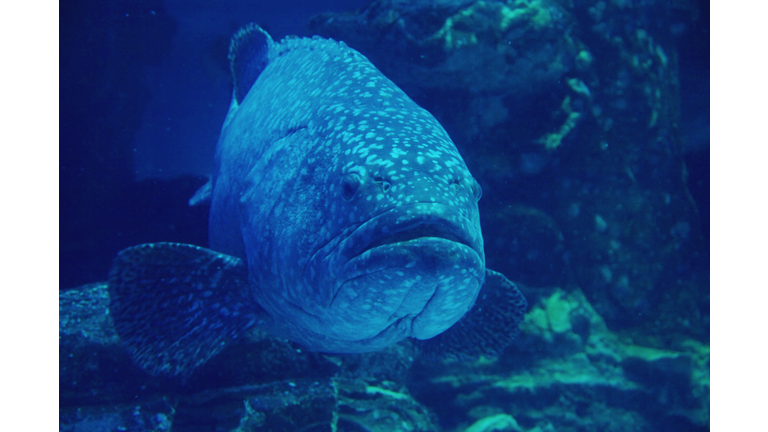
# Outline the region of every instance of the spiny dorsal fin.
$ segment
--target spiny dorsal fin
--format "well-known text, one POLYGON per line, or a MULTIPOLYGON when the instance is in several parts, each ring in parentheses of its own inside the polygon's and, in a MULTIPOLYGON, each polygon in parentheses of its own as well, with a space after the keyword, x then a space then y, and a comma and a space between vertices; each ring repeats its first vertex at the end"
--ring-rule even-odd
POLYGON ((268 33, 254 23, 250 23, 238 31, 231 40, 228 57, 230 61, 230 66, 234 81, 235 95, 238 104, 242 102, 246 95, 268 63, 268 55, 270 47, 273 43, 272 39, 268 33))

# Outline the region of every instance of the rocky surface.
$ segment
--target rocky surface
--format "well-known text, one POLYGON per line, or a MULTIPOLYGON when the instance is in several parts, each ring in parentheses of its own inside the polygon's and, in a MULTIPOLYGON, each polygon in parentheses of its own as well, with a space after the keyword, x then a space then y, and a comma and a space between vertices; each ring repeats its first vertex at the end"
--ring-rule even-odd
POLYGON ((637 345, 611 332, 580 290, 528 289, 526 293, 531 305, 517 341, 498 358, 466 362, 421 360, 412 346, 406 342, 380 352, 360 355, 329 355, 306 352, 294 344, 255 332, 248 339, 224 351, 184 381, 153 377, 134 366, 121 347, 109 317, 107 285, 93 284, 60 294, 60 430, 65 431, 394 431, 520 431, 667 430, 696 431, 708 428, 709 386, 709 347, 689 339, 674 349, 663 350, 637 345))
POLYGON ((334 356, 306 352, 288 341, 271 338, 256 330, 248 338, 224 351, 184 381, 151 376, 134 365, 122 348, 109 314, 109 296, 106 283, 83 286, 60 294, 60 430, 78 432, 112 430, 131 431, 349 431, 436 430, 434 414, 413 400, 405 386, 406 378, 414 353, 410 345, 401 345, 378 353, 362 355, 334 356))
POLYGON ((534 291, 530 297, 537 297, 526 317, 519 340, 499 358, 465 363, 426 364, 419 361, 413 366, 409 388, 415 398, 438 413, 443 430, 462 431, 483 420, 490 422, 507 422, 508 426, 484 430, 535 431, 609 431, 708 430, 709 414, 709 347, 689 339, 674 349, 661 350, 638 345, 611 332, 580 291, 566 292, 558 288, 534 291))

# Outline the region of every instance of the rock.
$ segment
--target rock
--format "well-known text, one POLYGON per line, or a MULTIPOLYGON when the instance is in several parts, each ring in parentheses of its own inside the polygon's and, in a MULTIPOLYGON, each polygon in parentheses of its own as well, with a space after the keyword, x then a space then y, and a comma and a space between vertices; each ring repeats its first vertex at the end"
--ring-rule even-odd
POLYGON ((305 352, 293 344, 255 332, 249 339, 225 351, 184 382, 150 376, 135 367, 122 350, 109 318, 106 284, 93 284, 60 294, 60 430, 73 431, 121 430, 131 431, 192 430, 203 425, 212 430, 248 431, 311 430, 389 431, 396 430, 544 431, 549 430, 706 430, 709 419, 709 348, 690 339, 671 350, 640 346, 611 331, 580 290, 567 291, 557 288, 538 288, 526 290, 530 306, 517 341, 498 358, 463 362, 412 360, 419 355, 411 344, 399 344, 381 352, 356 355, 329 355, 305 352))
POLYGON ((499 431, 522 432, 523 431, 512 416, 505 414, 496 414, 479 420, 466 429, 465 432, 486 432, 499 431))
POLYGON ((438 431, 437 422, 433 413, 413 399, 402 381, 397 383, 385 382, 374 385, 362 380, 349 380, 343 377, 339 377, 336 382, 339 393, 338 416, 338 431, 356 431, 387 432, 397 430, 408 430, 429 432, 438 431))
POLYGON ((59 394, 61 407, 86 405, 98 401, 102 403, 131 403, 136 396, 145 396, 169 386, 166 381, 153 379, 134 365, 121 346, 108 312, 109 298, 105 283, 96 283, 60 293, 59 306, 59 394))
POLYGON ((546 306, 546 313, 551 331, 560 334, 568 332, 572 329, 570 318, 571 304, 560 297, 558 293, 548 299, 546 306))
POLYGON ((449 430, 460 430, 495 415, 511 415, 523 430, 564 430, 581 431, 604 430, 706 430, 708 426, 709 388, 708 367, 708 348, 691 341, 675 350, 663 350, 635 345, 612 332, 579 290, 568 292, 558 289, 537 289, 529 299, 531 307, 522 326, 519 340, 498 359, 488 359, 464 363, 415 363, 409 387, 415 398, 436 412, 442 426, 449 430))
POLYGON ((60 409, 60 432, 98 432, 109 431, 132 432, 144 432, 148 431, 159 432, 171 431, 174 423, 175 411, 173 404, 166 398, 157 399, 130 404, 112 405, 100 405, 88 406, 75 409, 60 409))
POLYGON ((83 431, 121 430, 134 432, 153 431, 221 430, 242 431, 288 431, 301 430, 324 431, 346 430, 389 431, 398 429, 436 431, 433 414, 411 398, 405 385, 405 377, 413 358, 413 347, 405 343, 377 353, 336 356, 307 352, 287 341, 269 337, 258 331, 221 353, 186 380, 153 377, 138 368, 124 352, 109 315, 109 293, 105 283, 96 283, 60 293, 60 427, 62 431, 83 431))
POLYGON ((288 380, 259 385, 248 385, 203 391, 181 398, 176 408, 177 413, 173 429, 183 430, 195 426, 206 425, 215 426, 219 430, 243 431, 302 430, 314 427, 319 431, 332 431, 336 423, 335 414, 337 402, 337 391, 332 379, 322 380, 288 380))

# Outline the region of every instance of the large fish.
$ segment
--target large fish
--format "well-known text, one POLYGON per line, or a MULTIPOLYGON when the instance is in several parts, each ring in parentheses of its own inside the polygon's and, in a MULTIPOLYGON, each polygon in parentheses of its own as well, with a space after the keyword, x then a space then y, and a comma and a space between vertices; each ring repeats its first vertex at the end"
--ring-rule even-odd
POLYGON ((446 132, 431 114, 418 106, 359 53, 340 42, 319 38, 288 38, 278 43, 253 23, 234 35, 229 56, 235 85, 232 101, 218 142, 210 192, 210 249, 171 243, 146 244, 124 250, 117 256, 110 274, 111 312, 118 332, 136 362, 153 373, 185 375, 254 326, 321 352, 348 353, 374 351, 410 337, 421 341, 424 351, 447 355, 494 354, 511 342, 526 307, 524 296, 504 276, 486 269, 477 202, 482 192, 446 132))

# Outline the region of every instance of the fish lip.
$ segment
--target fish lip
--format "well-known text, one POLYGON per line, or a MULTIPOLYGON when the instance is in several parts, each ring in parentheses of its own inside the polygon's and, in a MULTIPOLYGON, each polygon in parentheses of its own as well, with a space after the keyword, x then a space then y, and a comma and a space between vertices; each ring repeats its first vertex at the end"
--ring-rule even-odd
MULTIPOLYGON (((438 217, 430 214, 410 218, 396 224, 396 228, 384 232, 374 237, 369 242, 358 243, 348 249, 349 253, 349 261, 378 247, 402 243, 422 238, 437 238, 462 244, 474 250, 472 239, 468 236, 467 230, 462 229, 461 226, 443 217, 438 217)), ((385 224, 390 218, 388 213, 396 209, 392 209, 371 219, 377 223, 383 219, 385 224)), ((357 230, 349 234, 349 238, 354 237, 357 230)))
MULTIPOLYGON (((375 216, 366 221, 349 233, 339 244, 337 249, 329 254, 338 266, 339 272, 334 275, 334 281, 329 281, 333 286, 333 299, 337 295, 340 288, 346 280, 381 270, 390 266, 384 266, 380 263, 371 267, 359 268, 354 264, 365 255, 375 254, 386 247, 399 244, 406 245, 417 239, 426 239, 456 243, 460 248, 474 252, 479 260, 484 261, 482 234, 477 229, 477 235, 473 237, 475 223, 450 205, 428 202, 426 203, 414 203, 390 209, 375 216), (387 232, 382 232, 382 227, 388 227, 387 232), (409 211, 414 214, 403 215, 409 211)), ((407 264, 391 262, 392 266, 407 265, 407 264)))

